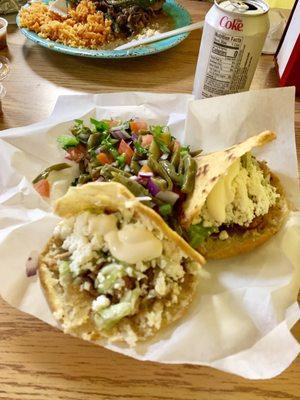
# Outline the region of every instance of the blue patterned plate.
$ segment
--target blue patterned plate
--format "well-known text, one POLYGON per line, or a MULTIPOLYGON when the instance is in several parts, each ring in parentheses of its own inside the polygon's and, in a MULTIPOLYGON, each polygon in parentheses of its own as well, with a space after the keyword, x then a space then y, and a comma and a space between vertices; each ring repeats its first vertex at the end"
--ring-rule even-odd
MULTIPOLYGON (((116 59, 123 58, 130 58, 158 53, 164 51, 177 45, 185 39, 186 39, 189 33, 184 33, 156 42, 135 48, 124 50, 95 50, 80 48, 75 48, 42 38, 35 33, 25 28, 20 28, 20 23, 19 16, 17 16, 17 24, 24 35, 30 40, 42 46, 52 50, 70 55, 97 58, 112 58, 116 59)), ((174 29, 182 27, 191 24, 191 17, 187 10, 180 5, 174 0, 167 0, 163 7, 164 11, 174 20, 174 29)), ((42 0, 48 5, 49 0, 42 0)), ((24 7, 28 7, 27 3, 24 7)))

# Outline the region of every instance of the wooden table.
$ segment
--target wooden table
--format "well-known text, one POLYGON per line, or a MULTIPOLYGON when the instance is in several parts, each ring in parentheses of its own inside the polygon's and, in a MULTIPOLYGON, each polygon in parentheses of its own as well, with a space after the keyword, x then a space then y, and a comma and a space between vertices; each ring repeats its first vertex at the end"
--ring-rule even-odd
MULTIPOLYGON (((53 399, 74 400, 119 399, 172 400, 203 399, 207 400, 222 399, 250 400, 277 399, 300 399, 300 363, 298 359, 280 376, 269 381, 250 381, 205 367, 187 366, 168 366, 148 362, 142 363, 67 336, 39 321, 12 308, 0 300, 0 398, 8 400, 38 400, 53 399)), ((14 26, 9 27, 9 51, 0 52, 10 58, 12 71, 5 84, 8 93, 3 105, 4 115, 0 121, 0 130, 32 123, 48 117, 58 96, 64 94, 91 92, 138 90, 161 92, 191 92, 199 47, 200 31, 191 33, 190 37, 179 46, 164 53, 139 59, 119 61, 104 61, 70 57, 48 51, 26 41, 14 26)), ((260 60, 252 87, 254 89, 278 86, 277 77, 271 56, 263 56, 260 60)), ((183 4, 187 7, 195 20, 203 18, 209 6, 206 4, 184 0, 183 4)), ((298 137, 298 151, 300 139, 300 109, 298 100, 296 104, 296 129, 298 137)), ((299 340, 300 330, 299 325, 293 331, 299 340)))

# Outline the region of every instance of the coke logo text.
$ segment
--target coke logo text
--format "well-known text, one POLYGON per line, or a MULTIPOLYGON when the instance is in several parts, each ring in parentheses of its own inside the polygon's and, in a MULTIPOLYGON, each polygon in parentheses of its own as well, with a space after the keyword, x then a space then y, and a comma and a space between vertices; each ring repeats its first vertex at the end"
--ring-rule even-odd
POLYGON ((220 21, 220 26, 225 28, 237 31, 242 31, 243 29, 243 21, 239 19, 230 20, 227 16, 223 16, 220 21))

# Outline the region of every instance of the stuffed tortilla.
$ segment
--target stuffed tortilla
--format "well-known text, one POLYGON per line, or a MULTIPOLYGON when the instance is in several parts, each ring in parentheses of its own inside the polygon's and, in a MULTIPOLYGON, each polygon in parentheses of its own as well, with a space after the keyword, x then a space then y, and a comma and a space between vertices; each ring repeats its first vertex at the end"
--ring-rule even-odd
POLYGON ((251 154, 251 150, 255 147, 264 145, 276 138, 275 132, 266 131, 230 148, 203 156, 196 157, 197 169, 195 187, 193 192, 184 203, 182 217, 182 225, 187 229, 190 244, 207 258, 216 259, 226 258, 249 251, 262 244, 276 233, 280 228, 288 212, 288 206, 279 179, 270 171, 265 162, 260 162, 251 154))
POLYGON ((39 266, 39 277, 54 316, 62 325, 64 332, 89 340, 100 343, 103 338, 113 341, 123 341, 133 347, 137 341, 148 339, 161 329, 179 318, 192 300, 198 279, 198 272, 204 261, 203 257, 193 249, 178 235, 167 226, 160 216, 137 200, 123 185, 113 182, 106 183, 89 183, 79 187, 70 188, 66 195, 57 201, 55 211, 63 219, 56 228, 52 237, 40 257, 39 266))

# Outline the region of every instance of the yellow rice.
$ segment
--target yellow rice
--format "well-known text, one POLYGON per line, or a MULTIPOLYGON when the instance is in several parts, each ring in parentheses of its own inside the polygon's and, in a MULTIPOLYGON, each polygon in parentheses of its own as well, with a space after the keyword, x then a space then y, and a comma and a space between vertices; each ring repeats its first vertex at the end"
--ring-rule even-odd
POLYGON ((32 3, 29 7, 21 9, 20 18, 21 26, 35 32, 41 37, 65 44, 69 46, 94 49, 98 49, 100 47, 110 39, 111 31, 111 21, 104 18, 103 12, 97 12, 95 5, 92 1, 86 0, 82 0, 75 9, 69 9, 69 14, 67 18, 63 18, 50 11, 47 5, 39 2, 32 3))

